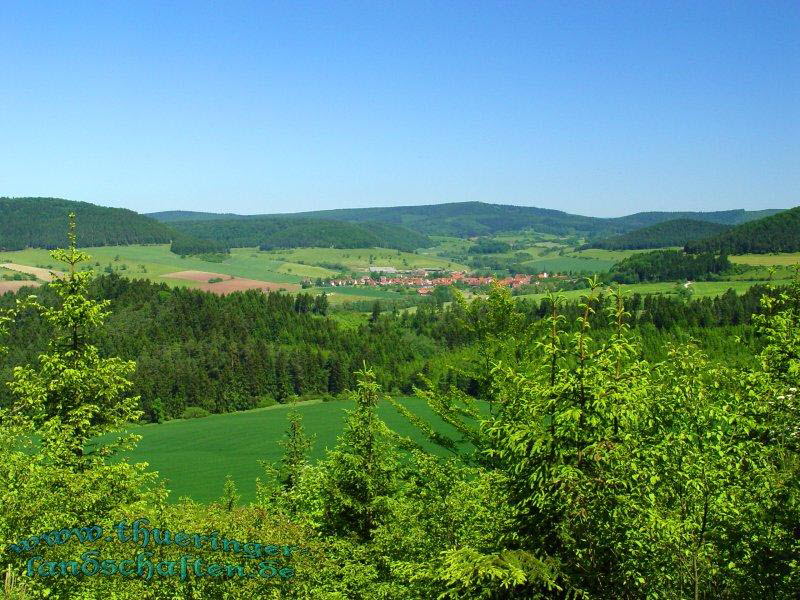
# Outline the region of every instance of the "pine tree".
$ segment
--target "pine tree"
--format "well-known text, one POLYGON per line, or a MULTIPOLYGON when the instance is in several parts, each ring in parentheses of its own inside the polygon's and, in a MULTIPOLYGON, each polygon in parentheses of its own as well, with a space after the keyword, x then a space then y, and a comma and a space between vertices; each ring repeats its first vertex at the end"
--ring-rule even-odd
POLYGON ((308 465, 308 456, 313 443, 313 436, 309 437, 305 432, 302 423, 302 414, 293 407, 287 414, 289 425, 285 439, 278 443, 284 448, 284 454, 281 461, 281 478, 287 489, 291 489, 298 482, 303 470, 308 465))
POLYGON ((68 233, 69 245, 66 250, 58 249, 51 252, 51 257, 67 264, 69 270, 64 276, 56 277, 50 285, 59 299, 59 306, 47 308, 31 297, 30 304, 39 311, 52 330, 52 336, 47 351, 39 356, 38 367, 15 367, 9 386, 15 399, 11 414, 18 423, 27 423, 41 435, 43 449, 54 463, 79 471, 103 460, 131 442, 130 438, 121 438, 115 442, 103 443, 91 440, 109 432, 121 430, 126 423, 137 421, 142 414, 138 409, 138 398, 126 395, 133 385, 129 379, 135 370, 135 363, 114 357, 108 358, 101 357, 97 347, 91 343, 108 314, 109 301, 98 301, 88 298, 87 287, 92 276, 91 272, 80 272, 76 266, 89 259, 88 255, 76 249, 75 218, 71 213, 68 233))
POLYGON ((322 492, 324 507, 324 527, 331 533, 364 541, 371 539, 374 530, 387 510, 386 502, 396 488, 397 462, 389 428, 376 414, 380 390, 372 370, 364 368, 357 373, 358 380, 357 389, 353 395, 355 410, 348 412, 344 432, 339 436, 337 446, 328 455, 323 465, 325 476, 322 492))
POLYGON ((372 312, 370 318, 370 323, 376 324, 379 319, 382 311, 382 307, 380 301, 376 300, 373 304, 372 308, 372 312))

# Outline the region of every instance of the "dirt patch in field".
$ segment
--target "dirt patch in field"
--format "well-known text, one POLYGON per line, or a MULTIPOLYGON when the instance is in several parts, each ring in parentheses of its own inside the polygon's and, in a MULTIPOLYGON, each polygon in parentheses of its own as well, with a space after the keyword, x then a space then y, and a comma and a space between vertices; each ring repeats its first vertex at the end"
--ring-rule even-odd
POLYGON ((7 269, 34 275, 39 279, 43 281, 49 282, 53 280, 53 274, 60 276, 65 274, 60 271, 36 267, 32 267, 13 263, 2 263, 1 266, 7 269))
POLYGON ((283 283, 274 283, 248 279, 235 278, 215 283, 205 283, 198 286, 199 289, 222 295, 238 291, 243 291, 253 289, 259 289, 264 292, 275 291, 282 289, 288 291, 296 291, 301 287, 297 284, 283 283))
POLYGON ((162 277, 192 281, 201 283, 195 288, 221 295, 237 291, 243 291, 253 289, 259 289, 265 292, 282 289, 288 291, 296 291, 301 288, 298 284, 286 283, 275 283, 236 277, 217 273, 189 270, 162 275, 162 277), (207 283, 211 278, 218 278, 223 280, 215 283, 207 283))
POLYGON ((192 270, 187 270, 178 272, 170 273, 164 275, 161 277, 200 282, 208 282, 209 279, 214 278, 219 278, 225 280, 231 279, 230 275, 192 270))
POLYGON ((15 292, 23 287, 38 287, 41 283, 34 281, 6 281, 0 280, 0 295, 10 291, 15 292))

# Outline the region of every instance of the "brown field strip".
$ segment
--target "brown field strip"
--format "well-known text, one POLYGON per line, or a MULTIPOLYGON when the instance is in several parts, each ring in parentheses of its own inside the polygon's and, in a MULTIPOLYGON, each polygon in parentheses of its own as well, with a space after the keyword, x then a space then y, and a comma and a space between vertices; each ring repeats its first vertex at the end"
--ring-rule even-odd
POLYGON ((235 278, 215 283, 204 283, 197 287, 199 289, 222 295, 238 291, 243 291, 253 289, 259 289, 265 292, 270 291, 276 291, 282 289, 286 291, 295 291, 301 288, 298 284, 284 283, 273 283, 255 280, 235 278))
POLYGON ((15 292, 23 287, 38 287, 41 283, 34 281, 0 281, 0 294, 3 294, 7 292, 15 292))
POLYGON ((206 282, 212 278, 220 278, 224 280, 231 279, 230 275, 192 270, 187 270, 185 271, 175 272, 162 275, 162 277, 167 278, 177 279, 200 282, 206 282))
POLYGON ((34 275, 39 279, 43 281, 49 282, 53 280, 53 274, 60 276, 65 274, 63 272, 43 268, 26 266, 14 263, 2 263, 0 266, 7 269, 34 275))
POLYGON ((298 284, 286 283, 275 283, 243 278, 236 278, 229 275, 209 272, 189 270, 165 274, 161 277, 197 282, 201 284, 195 288, 201 290, 223 295, 237 291, 243 291, 253 289, 259 289, 263 291, 275 291, 281 289, 288 291, 295 291, 301 288, 298 284), (208 284, 208 279, 219 278, 223 281, 208 284))

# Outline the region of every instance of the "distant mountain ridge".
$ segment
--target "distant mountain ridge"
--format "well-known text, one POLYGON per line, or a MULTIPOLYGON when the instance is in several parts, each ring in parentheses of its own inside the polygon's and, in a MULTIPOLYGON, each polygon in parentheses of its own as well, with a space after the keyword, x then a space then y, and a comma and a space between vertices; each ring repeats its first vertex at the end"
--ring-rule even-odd
POLYGON ((184 211, 169 211, 147 215, 167 223, 216 219, 250 219, 264 217, 297 218, 311 218, 352 222, 370 221, 396 224, 425 235, 447 235, 466 237, 533 228, 538 232, 562 235, 576 233, 596 237, 625 233, 642 227, 680 218, 724 224, 734 225, 778 213, 780 209, 748 211, 742 209, 710 212, 645 212, 614 218, 604 218, 575 215, 553 209, 472 202, 412 206, 336 209, 287 214, 253 215, 220 214, 184 211))

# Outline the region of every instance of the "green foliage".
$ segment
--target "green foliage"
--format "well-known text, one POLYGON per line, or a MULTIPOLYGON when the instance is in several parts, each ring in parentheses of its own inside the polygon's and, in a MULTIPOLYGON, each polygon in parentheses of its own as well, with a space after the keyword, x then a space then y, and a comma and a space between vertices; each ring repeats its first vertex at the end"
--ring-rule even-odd
POLYGON ((31 297, 24 307, 39 311, 51 334, 47 352, 39 356, 38 367, 15 367, 9 387, 15 400, 8 415, 18 426, 34 429, 42 435, 42 450, 54 464, 78 470, 89 468, 125 445, 125 439, 106 445, 92 445, 91 440, 108 432, 121 429, 124 424, 139 419, 138 398, 126 395, 132 386, 129 378, 135 370, 135 364, 118 358, 104 358, 90 341, 107 316, 108 301, 95 301, 87 298, 87 287, 91 273, 77 271, 76 266, 90 257, 76 249, 75 219, 70 214, 69 249, 52 251, 52 257, 68 265, 68 274, 55 279, 50 285, 60 301, 57 307, 45 307, 31 297))
POLYGON ((725 255, 717 256, 711 253, 693 255, 674 250, 657 250, 655 251, 635 254, 614 265, 611 270, 611 278, 615 281, 622 283, 634 283, 650 281, 673 281, 677 279, 703 280, 712 278, 730 270, 732 266, 725 255))
MULTIPOLYGON (((608 303, 601 301, 596 279, 582 302, 575 326, 566 331, 558 300, 552 298, 540 339, 532 349, 524 334, 493 338, 487 334, 482 353, 494 357, 486 373, 493 409, 474 435, 483 471, 498 474, 496 490, 510 514, 487 553, 460 550, 448 566, 449 582, 458 582, 460 597, 560 598, 566 596, 654 598, 717 597, 791 597, 797 588, 798 542, 795 529, 800 515, 800 489, 798 485, 797 373, 800 362, 800 283, 773 298, 764 295, 765 311, 756 320, 768 343, 762 354, 763 368, 746 371, 710 363, 691 343, 673 347, 665 363, 642 362, 624 297, 614 291, 608 303), (593 314, 605 311, 613 325, 612 334, 592 335, 593 314)), ((453 416, 448 392, 429 390, 429 405, 444 418, 453 416)), ((498 332, 517 329, 500 320, 498 332)))
POLYGON ((303 471, 308 465, 308 456, 313 444, 313 438, 306 435, 303 427, 301 414, 295 410, 290 410, 287 415, 289 426, 285 439, 280 442, 284 449, 284 453, 281 463, 281 479, 285 486, 289 489, 295 486, 302 475, 303 471))
POLYGON ((210 413, 206 410, 200 407, 194 406, 188 406, 181 414, 181 419, 190 419, 207 417, 210 413))
MULTIPOLYGON (((450 307, 420 306, 418 326, 435 332, 453 351, 435 358, 452 364, 445 379, 432 381, 430 366, 420 366, 420 394, 454 433, 445 436, 407 410, 410 420, 450 455, 445 460, 390 430, 378 416, 382 373, 365 368, 358 372, 354 404, 336 444, 317 465, 306 462, 311 444, 295 411, 291 411, 280 472, 267 464, 254 504, 246 507, 232 478, 226 479, 220 499, 205 506, 186 501, 172 507, 158 490, 145 492, 154 480, 124 461, 110 465, 103 450, 83 456, 71 436, 120 428, 122 411, 134 417, 129 390, 130 365, 91 352, 109 306, 87 296, 87 281, 74 268, 83 258, 72 242, 63 254, 71 270, 56 289, 57 307, 23 299, 0 317, 0 334, 17 322, 39 314, 53 337, 38 367, 15 370, 15 403, 0 414, 0 540, 5 544, 54 528, 145 517, 174 531, 212 531, 242 540, 263 540, 305 548, 287 562, 296 567, 297 578, 286 586, 245 578, 167 578, 150 582, 112 577, 24 578, 24 560, 9 559, 6 597, 72 599, 197 598, 220 600, 253 598, 562 600, 567 598, 700 599, 794 598, 800 586, 800 428, 800 281, 745 297, 727 294, 716 301, 631 299, 591 278, 586 293, 576 305, 552 295, 536 305, 513 300, 506 288, 494 286, 487 299, 468 304, 457 292, 450 307), (664 360, 646 361, 642 347, 662 314, 663 326, 710 311, 719 322, 732 322, 756 298, 761 303, 751 321, 762 346, 756 360, 742 367, 711 360, 685 337, 663 350, 664 360), (113 416, 103 421, 94 413, 100 405, 113 416), (68 362, 75 368, 44 368, 68 362)), ((383 315, 360 334, 390 335, 395 320, 412 329, 412 318, 383 315)), ((327 384, 350 373, 340 346, 333 348, 327 384)), ((277 322, 304 315, 289 298, 272 300, 277 322)), ((249 393, 241 376, 224 389, 225 402, 236 404, 249 393)), ((187 309, 207 328, 209 312, 199 296, 188 296, 187 309)), ((81 556, 78 544, 48 549, 54 560, 81 556)), ((301 374, 304 364, 283 353, 281 373, 301 374)), ((296 395, 295 377, 279 382, 285 399, 296 395)), ((233 301, 265 309, 255 295, 241 294, 233 301)), ((162 550, 171 559, 181 548, 162 550)), ((158 413, 161 394, 150 405, 158 413)))
POLYGON ((390 431, 383 421, 378 418, 376 411, 380 389, 371 370, 365 369, 357 373, 358 381, 356 390, 353 394, 356 408, 348 414, 343 432, 335 448, 329 452, 322 464, 321 500, 324 510, 321 520, 321 528, 330 534, 347 537, 351 536, 360 541, 369 541, 386 512, 389 499, 397 489, 396 476, 398 465, 390 440, 390 431))
POLYGON ((175 236, 175 231, 168 226, 126 209, 102 207, 83 202, 76 202, 53 198, 0 198, 0 250, 20 250, 28 247, 53 249, 63 243, 63 224, 70 213, 76 214, 80 224, 80 246, 106 246, 136 244, 167 243, 175 236))
POLYGON ((468 252, 472 254, 491 254, 508 252, 511 248, 509 244, 498 240, 480 239, 477 243, 469 248, 468 252))
POLYGON ((685 218, 728 224, 736 224, 779 212, 775 210, 755 211, 735 210, 703 213, 699 212, 656 212, 638 213, 624 217, 604 219, 574 215, 551 209, 469 202, 378 208, 344 209, 327 210, 298 213, 296 218, 329 219, 359 223, 376 221, 400 225, 427 235, 440 235, 466 237, 532 229, 538 232, 561 235, 571 235, 577 232, 595 235, 611 235, 674 219, 685 218))
MULTIPOLYGON (((88 285, 89 298, 110 300, 113 310, 106 329, 99 333, 97 343, 100 353, 137 361, 132 393, 141 397, 141 407, 148 421, 158 420, 152 402, 161 399, 161 419, 178 418, 187 406, 197 406, 214 413, 255 408, 265 395, 283 402, 291 395, 337 393, 353 387, 353 365, 368 359, 385 384, 410 388, 411 364, 434 354, 436 343, 403 327, 399 321, 384 315, 381 327, 370 327, 365 323, 348 328, 334 319, 322 318, 329 310, 328 295, 265 293, 256 290, 223 296, 139 280, 130 280, 113 275, 96 277, 88 285)), ((0 374, 8 372, 11 366, 30 363, 46 346, 49 328, 38 314, 26 314, 15 330, 7 363, 0 368, 0 374)), ((37 289, 41 304, 54 307, 59 299, 47 285, 37 289)), ((0 297, 0 306, 10 306, 26 292, 0 297)), ((9 390, 0 390, 0 405, 10 402, 9 390)))
POLYGON ((229 250, 229 246, 215 240, 203 239, 182 233, 176 233, 173 237, 170 248, 171 252, 182 256, 191 255, 200 255, 201 258, 210 262, 222 262, 229 250))
POLYGON ((685 247, 686 251, 691 253, 712 252, 720 252, 731 254, 788 252, 795 252, 800 251, 800 207, 796 207, 771 216, 742 224, 724 233, 698 241, 687 243, 685 247))
MULTIPOLYGON (((292 216, 268 217, 263 215, 245 218, 186 221, 175 221, 170 224, 189 239, 198 240, 210 240, 224 248, 259 246, 263 251, 278 248, 317 247, 350 248, 385 247, 411 251, 419 247, 426 247, 432 243, 427 237, 399 226, 382 223, 371 223, 355 224, 332 220, 300 218, 292 216)), ((210 252, 214 250, 200 250, 200 252, 210 252)))
MULTIPOLYGON (((86 291, 88 274, 76 271, 77 265, 88 257, 76 249, 74 214, 70 215, 69 248, 55 251, 53 257, 68 264, 68 274, 51 284, 60 302, 56 307, 43 307, 33 296, 18 304, 0 318, 0 330, 31 312, 40 313, 52 335, 46 352, 40 355, 37 366, 16 367, 9 385, 13 394, 13 403, 0 411, 0 543, 9 574, 6 582, 6 596, 26 598, 75 598, 75 581, 21 579, 24 559, 7 553, 7 545, 43 532, 95 523, 115 511, 134 510, 147 502, 159 503, 164 495, 156 488, 146 489, 154 484, 154 476, 144 473, 144 465, 131 465, 123 460, 112 463, 108 460, 119 450, 131 448, 137 438, 128 435, 99 441, 96 436, 120 431, 128 421, 137 420, 136 398, 127 395, 134 364, 115 358, 102 358, 91 342, 106 317, 107 304, 87 299, 86 291)), ((80 549, 73 546, 56 549, 50 554, 57 560, 80 555, 80 549)))
POLYGON ((612 250, 643 249, 682 246, 693 241, 712 236, 728 230, 731 226, 718 223, 688 219, 677 219, 655 224, 612 237, 591 242, 581 248, 600 248, 612 250))

